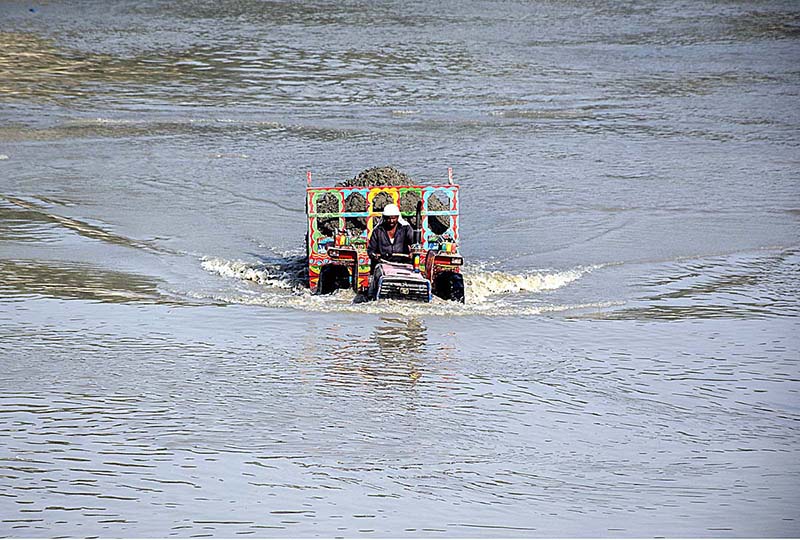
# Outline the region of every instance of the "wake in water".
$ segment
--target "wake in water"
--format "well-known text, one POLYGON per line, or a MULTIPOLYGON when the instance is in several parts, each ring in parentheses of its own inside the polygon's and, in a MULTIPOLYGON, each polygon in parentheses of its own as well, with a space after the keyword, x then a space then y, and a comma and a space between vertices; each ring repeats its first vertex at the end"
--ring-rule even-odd
POLYGON ((296 291, 301 291, 306 288, 308 279, 306 258, 301 255, 289 256, 269 258, 260 263, 248 263, 240 261, 229 261, 217 258, 204 258, 201 264, 205 270, 225 277, 252 282, 272 288, 296 291))
POLYGON ((306 259, 302 254, 268 259, 260 263, 252 263, 214 258, 206 258, 200 263, 205 270, 227 278, 259 285, 243 293, 216 295, 214 300, 232 303, 284 307, 323 312, 399 313, 407 315, 519 315, 607 306, 610 304, 550 305, 532 305, 524 300, 532 294, 559 289, 579 279, 597 267, 583 267, 553 272, 539 271, 516 274, 487 269, 482 265, 467 265, 464 269, 466 292, 466 304, 446 301, 435 297, 431 303, 389 300, 354 304, 355 294, 350 290, 340 290, 331 295, 315 295, 308 289, 306 259))
POLYGON ((465 271, 465 280, 469 295, 468 302, 478 304, 490 301, 492 297, 503 295, 527 293, 555 290, 575 281, 593 269, 586 267, 553 273, 537 272, 522 274, 511 274, 499 271, 490 271, 478 266, 466 266, 465 271))

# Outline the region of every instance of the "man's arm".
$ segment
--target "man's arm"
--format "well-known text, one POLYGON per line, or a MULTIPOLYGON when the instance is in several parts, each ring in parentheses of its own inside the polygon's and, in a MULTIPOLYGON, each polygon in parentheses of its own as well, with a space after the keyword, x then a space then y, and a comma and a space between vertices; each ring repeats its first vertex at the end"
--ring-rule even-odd
POLYGON ((411 254, 411 246, 414 242, 414 231, 413 227, 409 224, 409 225, 404 226, 405 231, 404 248, 404 253, 411 254))
POLYGON ((376 226, 371 235, 369 240, 367 249, 368 255, 372 260, 376 260, 380 258, 380 253, 378 235, 379 228, 376 226))

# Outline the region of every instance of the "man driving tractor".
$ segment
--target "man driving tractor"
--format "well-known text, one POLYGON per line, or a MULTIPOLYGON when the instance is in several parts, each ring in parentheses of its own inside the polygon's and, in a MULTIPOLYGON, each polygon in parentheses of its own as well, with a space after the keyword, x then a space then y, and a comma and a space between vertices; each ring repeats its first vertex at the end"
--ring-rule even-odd
POLYGON ((379 260, 401 262, 408 262, 411 246, 414 241, 414 232, 411 226, 401 218, 399 207, 395 204, 387 204, 383 210, 381 223, 375 227, 369 240, 367 250, 373 271, 379 260))

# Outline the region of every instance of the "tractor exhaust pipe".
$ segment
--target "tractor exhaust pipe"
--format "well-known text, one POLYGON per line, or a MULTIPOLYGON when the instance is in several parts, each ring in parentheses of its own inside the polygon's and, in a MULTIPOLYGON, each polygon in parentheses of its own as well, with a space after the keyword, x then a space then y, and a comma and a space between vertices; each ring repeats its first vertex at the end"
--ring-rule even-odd
POLYGON ((421 244, 422 228, 421 220, 422 204, 423 206, 422 200, 417 202, 416 209, 416 225, 414 243, 419 245, 421 244))

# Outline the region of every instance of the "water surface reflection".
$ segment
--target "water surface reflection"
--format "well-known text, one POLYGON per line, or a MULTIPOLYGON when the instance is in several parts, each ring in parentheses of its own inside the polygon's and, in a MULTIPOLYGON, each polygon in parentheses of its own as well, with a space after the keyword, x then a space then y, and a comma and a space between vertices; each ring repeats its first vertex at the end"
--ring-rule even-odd
POLYGON ((368 336, 357 335, 336 324, 326 327, 324 336, 318 341, 320 357, 328 359, 328 382, 335 385, 351 386, 364 384, 381 386, 386 385, 412 386, 422 375, 429 351, 427 329, 421 319, 413 317, 409 319, 387 316, 382 316, 379 323, 368 336))

